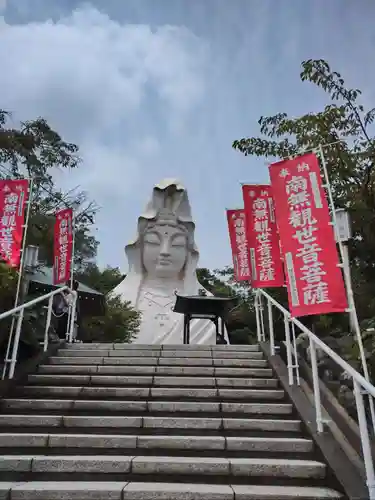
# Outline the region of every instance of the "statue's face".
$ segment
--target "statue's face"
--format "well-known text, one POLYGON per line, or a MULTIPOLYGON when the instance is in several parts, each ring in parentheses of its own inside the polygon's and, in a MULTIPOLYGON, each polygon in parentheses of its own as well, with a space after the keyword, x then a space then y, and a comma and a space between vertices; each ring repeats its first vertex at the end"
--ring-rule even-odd
POLYGON ((185 264, 187 256, 187 240, 186 235, 182 230, 177 227, 156 224, 146 232, 144 236, 143 257, 143 264, 149 276, 161 277, 166 278, 176 279, 183 268, 185 264))

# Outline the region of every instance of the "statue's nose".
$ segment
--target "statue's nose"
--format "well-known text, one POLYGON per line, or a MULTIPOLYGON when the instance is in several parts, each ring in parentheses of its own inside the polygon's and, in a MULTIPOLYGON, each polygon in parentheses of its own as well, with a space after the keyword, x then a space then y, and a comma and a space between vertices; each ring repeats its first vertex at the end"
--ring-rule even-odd
POLYGON ((170 254, 169 244, 167 242, 163 244, 161 248, 160 255, 166 257, 164 256, 169 256, 170 254))

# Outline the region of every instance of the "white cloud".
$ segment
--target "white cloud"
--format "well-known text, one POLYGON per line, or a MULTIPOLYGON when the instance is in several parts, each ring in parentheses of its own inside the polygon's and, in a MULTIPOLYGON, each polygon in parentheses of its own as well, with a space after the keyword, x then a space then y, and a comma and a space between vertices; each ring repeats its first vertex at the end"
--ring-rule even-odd
MULTIPOLYGON (((108 168, 114 157, 126 156, 134 138, 149 145, 158 143, 158 128, 147 120, 151 109, 157 107, 160 118, 166 125, 176 120, 183 122, 200 99, 204 88, 202 76, 202 65, 204 54, 200 40, 186 29, 167 26, 160 27, 153 32, 148 25, 121 25, 92 7, 87 6, 76 11, 69 17, 54 23, 52 21, 22 25, 4 25, 2 31, 2 46, 9 49, 0 53, 2 72, 0 84, 2 106, 15 112, 17 117, 21 119, 42 115, 48 118, 51 124, 81 146, 84 154, 90 155, 90 169, 94 168, 92 160, 93 151, 102 151, 101 157, 108 168), (149 100, 149 92, 158 99, 149 100)), ((103 174, 103 165, 97 165, 97 171, 90 176, 94 190, 100 186, 103 174)), ((132 164, 141 168, 141 162, 134 158, 132 164)))
MULTIPOLYGON (((8 49, 0 52, 0 65, 2 72, 0 83, 1 107, 13 112, 16 119, 22 120, 42 116, 68 140, 80 145, 83 164, 76 172, 57 175, 59 182, 67 188, 78 184, 103 207, 100 217, 102 225, 112 220, 113 213, 119 213, 126 197, 141 178, 156 168, 161 147, 167 147, 176 126, 181 127, 187 122, 202 98, 205 88, 205 70, 206 50, 203 42, 187 29, 167 25, 152 29, 147 25, 120 24, 91 6, 80 8, 64 19, 25 24, 1 24, 2 46, 8 49)), ((5 6, 4 0, 0 0, 0 8, 5 6)), ((135 220, 129 222, 132 231, 135 220)))

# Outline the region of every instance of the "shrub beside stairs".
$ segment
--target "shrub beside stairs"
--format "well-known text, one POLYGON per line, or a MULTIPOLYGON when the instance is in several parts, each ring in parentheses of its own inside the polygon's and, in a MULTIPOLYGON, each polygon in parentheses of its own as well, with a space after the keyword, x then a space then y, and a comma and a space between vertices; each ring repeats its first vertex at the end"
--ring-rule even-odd
POLYGON ((345 498, 329 484, 327 469, 289 400, 274 376, 258 346, 141 346, 118 344, 75 344, 62 349, 34 374, 29 376, 27 384, 19 387, 1 402, 0 427, 0 499, 19 500, 287 500, 297 499, 321 500, 345 498))

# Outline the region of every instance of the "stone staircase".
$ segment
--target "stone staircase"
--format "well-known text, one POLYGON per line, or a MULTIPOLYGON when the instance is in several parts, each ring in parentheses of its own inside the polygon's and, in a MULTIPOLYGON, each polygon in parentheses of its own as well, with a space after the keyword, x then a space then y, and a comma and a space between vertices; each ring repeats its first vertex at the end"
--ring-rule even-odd
POLYGON ((336 499, 345 497, 328 487, 327 465, 320 461, 311 439, 305 433, 298 417, 268 366, 258 346, 139 346, 119 344, 76 344, 62 349, 33 375, 29 376, 28 383, 1 403, 0 430, 0 499, 17 500, 239 500, 336 499))

